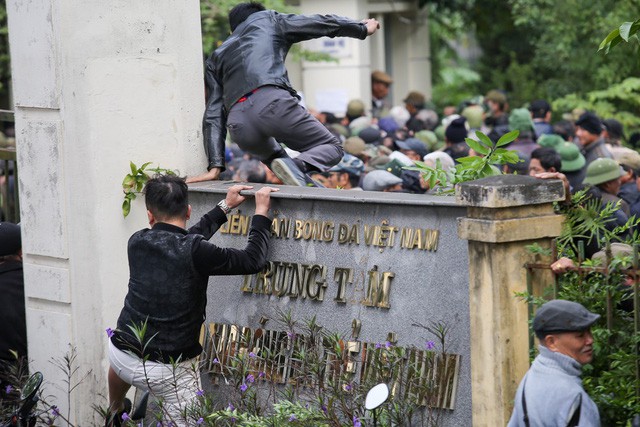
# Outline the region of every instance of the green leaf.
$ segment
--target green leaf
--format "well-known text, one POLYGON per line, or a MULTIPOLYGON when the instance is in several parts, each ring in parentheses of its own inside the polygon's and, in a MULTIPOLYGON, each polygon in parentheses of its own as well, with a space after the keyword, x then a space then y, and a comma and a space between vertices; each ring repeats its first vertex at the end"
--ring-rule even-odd
POLYGON ((144 172, 144 171, 148 165, 149 165, 153 162, 147 162, 145 163, 139 168, 139 172, 144 172))
POLYGON ((476 131, 476 135, 483 144, 488 147, 493 147, 494 145, 490 138, 486 135, 480 131, 476 131))
POLYGON ((130 174, 127 174, 123 180, 122 185, 124 189, 132 188, 135 184, 135 177, 130 174))
POLYGON ((487 147, 483 146, 482 144, 477 141, 470 138, 465 138, 465 140, 468 146, 476 152, 483 155, 487 155, 490 151, 491 150, 487 147))
POLYGON ((122 206, 122 212, 124 217, 126 217, 129 215, 131 207, 131 204, 130 199, 126 198, 124 199, 122 206))
POLYGON ((631 30, 632 27, 634 23, 632 22, 624 22, 619 28, 619 33, 621 38, 626 42, 628 42, 631 30))
POLYGON ((514 130, 514 131, 509 132, 501 136, 497 142, 496 147, 500 147, 508 144, 514 141, 519 136, 519 132, 518 130, 514 130))
POLYGON ((607 46, 610 45, 613 40, 620 35, 620 30, 618 29, 614 29, 616 30, 611 31, 600 44, 598 51, 599 49, 599 51, 603 49, 607 46))
POLYGON ((138 171, 137 166, 132 162, 130 162, 130 166, 132 175, 137 175, 138 171))
POLYGON ((457 159, 458 162, 464 165, 469 164, 473 162, 477 161, 477 157, 473 156, 465 156, 467 157, 462 157, 457 159))

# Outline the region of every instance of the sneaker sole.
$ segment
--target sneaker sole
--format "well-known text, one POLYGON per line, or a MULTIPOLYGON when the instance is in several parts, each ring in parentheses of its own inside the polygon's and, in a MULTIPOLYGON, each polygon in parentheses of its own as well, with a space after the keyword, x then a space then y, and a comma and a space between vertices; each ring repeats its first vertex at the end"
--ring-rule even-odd
POLYGON ((306 186, 301 183, 296 178, 290 169, 285 165, 281 162, 276 159, 271 163, 273 173, 286 185, 299 186, 306 186))

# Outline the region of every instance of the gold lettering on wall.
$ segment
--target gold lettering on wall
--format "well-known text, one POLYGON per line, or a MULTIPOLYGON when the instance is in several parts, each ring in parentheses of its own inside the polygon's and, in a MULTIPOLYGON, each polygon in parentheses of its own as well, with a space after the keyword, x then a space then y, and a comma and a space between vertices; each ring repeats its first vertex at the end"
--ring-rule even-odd
POLYGON ((376 265, 369 272, 369 280, 366 289, 365 298, 361 303, 366 306, 383 308, 388 309, 390 308, 389 299, 390 288, 392 279, 396 276, 391 272, 383 272, 381 278, 376 265))

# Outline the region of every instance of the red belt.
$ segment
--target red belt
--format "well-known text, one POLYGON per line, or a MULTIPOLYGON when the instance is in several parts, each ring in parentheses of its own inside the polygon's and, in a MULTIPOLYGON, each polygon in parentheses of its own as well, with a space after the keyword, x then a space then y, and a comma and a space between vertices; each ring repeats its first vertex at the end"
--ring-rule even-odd
POLYGON ((255 89, 250 92, 244 95, 239 99, 238 99, 237 103, 241 103, 247 100, 252 94, 256 93, 259 89, 255 89))

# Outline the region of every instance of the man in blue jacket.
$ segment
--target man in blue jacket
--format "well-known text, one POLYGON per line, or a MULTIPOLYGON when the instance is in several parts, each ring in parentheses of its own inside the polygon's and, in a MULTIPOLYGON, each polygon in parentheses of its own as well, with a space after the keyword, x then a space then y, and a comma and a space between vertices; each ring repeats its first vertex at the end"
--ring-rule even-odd
POLYGON ((553 427, 564 426, 600 427, 599 409, 583 389, 580 377, 582 366, 591 362, 593 357, 593 337, 589 329, 601 316, 590 312, 580 304, 564 300, 553 300, 541 306, 534 317, 533 328, 540 342, 539 353, 518 388, 515 399, 515 407, 507 427, 553 427))
POLYGON ((294 43, 322 37, 347 37, 363 39, 375 32, 380 24, 374 19, 367 19, 360 22, 333 15, 303 15, 281 14, 255 2, 237 4, 228 14, 232 35, 207 59, 205 75, 209 94, 203 121, 204 146, 208 157, 208 172, 192 178, 187 182, 195 182, 217 179, 224 167, 224 147, 227 130, 240 148, 266 164, 285 184, 305 186, 313 183, 305 173, 316 171, 324 172, 341 160, 343 151, 339 140, 299 103, 299 97, 289 81, 285 64, 286 55, 294 43), (280 143, 301 153, 292 160, 285 152, 280 143))

